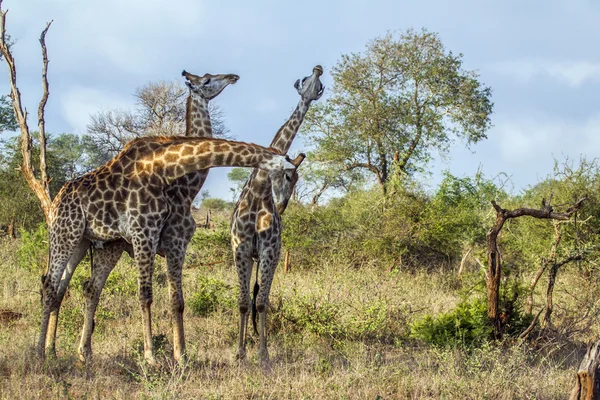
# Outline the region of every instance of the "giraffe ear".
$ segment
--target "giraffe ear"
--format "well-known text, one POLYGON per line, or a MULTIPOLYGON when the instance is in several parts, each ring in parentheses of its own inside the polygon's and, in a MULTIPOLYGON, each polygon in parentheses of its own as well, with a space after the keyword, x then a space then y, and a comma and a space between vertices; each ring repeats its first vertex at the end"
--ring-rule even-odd
POLYGON ((301 82, 299 78, 295 83, 294 85, 295 89, 299 91, 300 89, 300 82, 301 82))
POLYGON ((322 95, 325 89, 325 86, 323 85, 321 85, 321 87, 317 94, 316 98, 314 99, 316 100, 320 99, 320 98, 322 95))

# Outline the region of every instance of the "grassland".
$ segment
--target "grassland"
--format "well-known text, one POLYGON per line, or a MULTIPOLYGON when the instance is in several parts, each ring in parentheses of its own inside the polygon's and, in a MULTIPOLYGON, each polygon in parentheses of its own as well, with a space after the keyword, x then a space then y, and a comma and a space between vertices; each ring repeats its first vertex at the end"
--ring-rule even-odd
MULTIPOLYGON (((0 322, 0 398, 171 399, 495 399, 565 399, 573 385, 574 373, 585 348, 584 342, 598 334, 593 327, 582 331, 574 338, 522 343, 511 341, 468 349, 459 347, 435 348, 410 338, 408 326, 417 319, 452 309, 464 294, 478 284, 477 272, 463 280, 457 279, 454 271, 423 272, 356 265, 334 259, 324 260, 321 267, 309 271, 296 267, 286 274, 279 270, 273 285, 269 318, 270 367, 262 368, 257 365, 255 335, 250 334, 249 361, 240 365, 234 359, 237 335, 237 278, 228 256, 213 256, 207 263, 192 245, 184 272, 184 286, 187 302, 185 322, 189 361, 183 368, 173 364, 171 356, 170 324, 163 261, 159 261, 155 275, 153 315, 155 339, 161 366, 157 368, 146 367, 141 356, 142 341, 140 315, 136 292, 136 272, 131 260, 124 256, 107 285, 98 313, 93 341, 94 360, 87 366, 77 360, 77 348, 84 301, 81 295, 81 284, 89 273, 89 265, 80 265, 62 308, 58 338, 57 358, 41 363, 32 355, 40 316, 39 270, 20 267, 16 255, 20 242, 0 243, 0 310, 18 313, 0 322)), ((564 305, 571 294, 557 290, 555 302, 564 305)))

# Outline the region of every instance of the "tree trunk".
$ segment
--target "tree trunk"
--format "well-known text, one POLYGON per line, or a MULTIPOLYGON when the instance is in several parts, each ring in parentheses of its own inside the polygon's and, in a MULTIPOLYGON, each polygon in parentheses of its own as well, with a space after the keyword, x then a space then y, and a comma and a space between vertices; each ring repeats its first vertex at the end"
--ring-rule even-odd
POLYGON ((486 236, 488 251, 488 271, 486 279, 486 283, 488 298, 488 317, 493 328, 493 333, 494 339, 502 339, 502 330, 499 312, 499 297, 501 274, 501 258, 497 243, 497 239, 506 219, 503 212, 497 212, 497 216, 495 224, 488 232, 486 236))
POLYGON ((525 309, 526 313, 531 315, 533 311, 533 297, 536 286, 543 273, 549 264, 550 263, 556 264, 556 255, 557 249, 562 237, 560 231, 558 222, 554 220, 555 239, 551 248, 550 253, 548 259, 542 258, 541 264, 538 270, 531 283, 529 293, 526 302, 525 309))
POLYGON ((15 221, 13 216, 10 221, 8 226, 7 233, 9 237, 11 240, 12 241, 16 239, 15 228, 15 221))
MULTIPOLYGON (((563 213, 555 213, 549 202, 547 204, 544 198, 542 201, 542 209, 537 209, 521 208, 513 210, 508 210, 501 208, 493 199, 491 203, 496 211, 496 219, 495 223, 489 230, 486 236, 488 250, 488 273, 486 278, 486 282, 488 298, 488 317, 493 328, 493 335, 495 339, 502 339, 502 323, 500 319, 499 308, 499 297, 501 274, 501 256, 497 244, 498 236, 506 220, 523 216, 529 216, 540 219, 569 220, 579 209, 584 201, 587 197, 586 196, 570 207, 563 213)), ((556 243, 561 240, 559 234, 556 243)))
POLYGON ((570 400, 600 400, 600 374, 597 373, 600 365, 600 341, 599 341, 589 346, 587 351, 579 366, 576 377, 576 382, 571 394, 570 400))
POLYGON ((27 112, 22 105, 20 92, 17 85, 17 75, 15 62, 9 45, 6 41, 6 35, 5 24, 7 11, 0 9, 0 50, 8 69, 9 75, 10 95, 14 112, 21 134, 21 150, 23 157, 21 169, 29 186, 39 200, 47 222, 50 223, 50 207, 52 202, 49 187, 50 179, 47 175, 46 154, 46 138, 44 112, 49 93, 47 75, 48 61, 45 41, 45 37, 52 22, 47 23, 46 27, 42 32, 39 40, 41 45, 43 62, 42 73, 42 85, 43 93, 38 109, 38 123, 40 147, 40 162, 39 166, 40 180, 36 176, 32 160, 32 139, 27 122, 27 112))
POLYGON ((555 261, 549 271, 549 279, 547 288, 546 303, 546 311, 544 315, 543 321, 545 326, 551 327, 551 315, 553 311, 553 291, 555 284, 556 277, 558 270, 559 266, 555 261))
POLYGON ((285 254, 284 265, 284 273, 288 273, 290 269, 290 259, 289 250, 286 250, 285 254))

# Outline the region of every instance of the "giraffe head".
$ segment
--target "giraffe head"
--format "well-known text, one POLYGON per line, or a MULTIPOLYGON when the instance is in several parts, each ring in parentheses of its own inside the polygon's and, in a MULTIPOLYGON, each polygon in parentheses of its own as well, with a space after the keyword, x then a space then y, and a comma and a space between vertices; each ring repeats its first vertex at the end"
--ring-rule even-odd
POLYGON ((319 64, 313 68, 313 72, 311 76, 306 77, 301 80, 299 79, 295 82, 294 86, 303 99, 310 101, 317 100, 321 97, 325 88, 323 84, 321 83, 319 78, 323 73, 323 69, 319 64))
POLYGON ((297 169, 306 157, 304 153, 300 153, 295 159, 291 159, 288 161, 296 167, 293 169, 288 169, 281 171, 271 172, 270 176, 271 178, 273 193, 276 207, 280 216, 285 211, 299 177, 297 169))
POLYGON ((215 75, 207 74, 200 76, 189 73, 184 70, 181 75, 187 79, 186 84, 190 89, 192 93, 197 95, 208 101, 214 98, 218 95, 230 84, 235 84, 239 78, 239 76, 234 74, 221 74, 215 75))

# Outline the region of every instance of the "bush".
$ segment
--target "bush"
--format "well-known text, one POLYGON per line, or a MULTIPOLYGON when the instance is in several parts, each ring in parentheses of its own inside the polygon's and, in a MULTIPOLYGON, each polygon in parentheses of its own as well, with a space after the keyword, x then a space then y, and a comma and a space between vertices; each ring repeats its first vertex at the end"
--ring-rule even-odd
POLYGON ((188 249, 186 260, 190 266, 195 267, 206 265, 212 265, 222 263, 233 265, 233 255, 231 250, 229 226, 229 221, 220 223, 215 229, 197 229, 190 242, 188 249))
POLYGON ((199 288, 191 297, 188 302, 188 304, 193 314, 200 316, 207 316, 214 312, 220 307, 231 309, 235 306, 235 298, 232 292, 232 287, 220 279, 214 278, 208 278, 204 276, 199 276, 199 288))
POLYGON ((110 274, 107 279, 103 290, 108 294, 114 295, 118 294, 121 295, 132 296, 136 294, 138 289, 137 274, 135 269, 128 268, 125 271, 115 268, 110 274))
POLYGON ((203 208, 208 209, 215 211, 222 211, 231 208, 231 203, 219 198, 208 198, 203 200, 201 204, 203 208))
POLYGON ((341 314, 341 309, 338 305, 328 301, 324 296, 311 294, 309 295, 289 297, 287 300, 274 318, 281 318, 294 323, 295 327, 301 331, 307 331, 322 336, 337 336, 344 332, 344 328, 340 321, 341 314))
POLYGON ((410 325, 410 336, 436 346, 469 347, 481 345, 491 337, 492 329, 487 316, 487 302, 485 298, 478 298, 470 300, 464 300, 459 303, 454 310, 435 316, 428 315, 410 325))
POLYGON ((33 231, 21 230, 21 244, 17 250, 17 262, 20 267, 33 272, 39 272, 44 271, 48 261, 48 234, 46 225, 43 223, 38 225, 37 229, 33 231))

